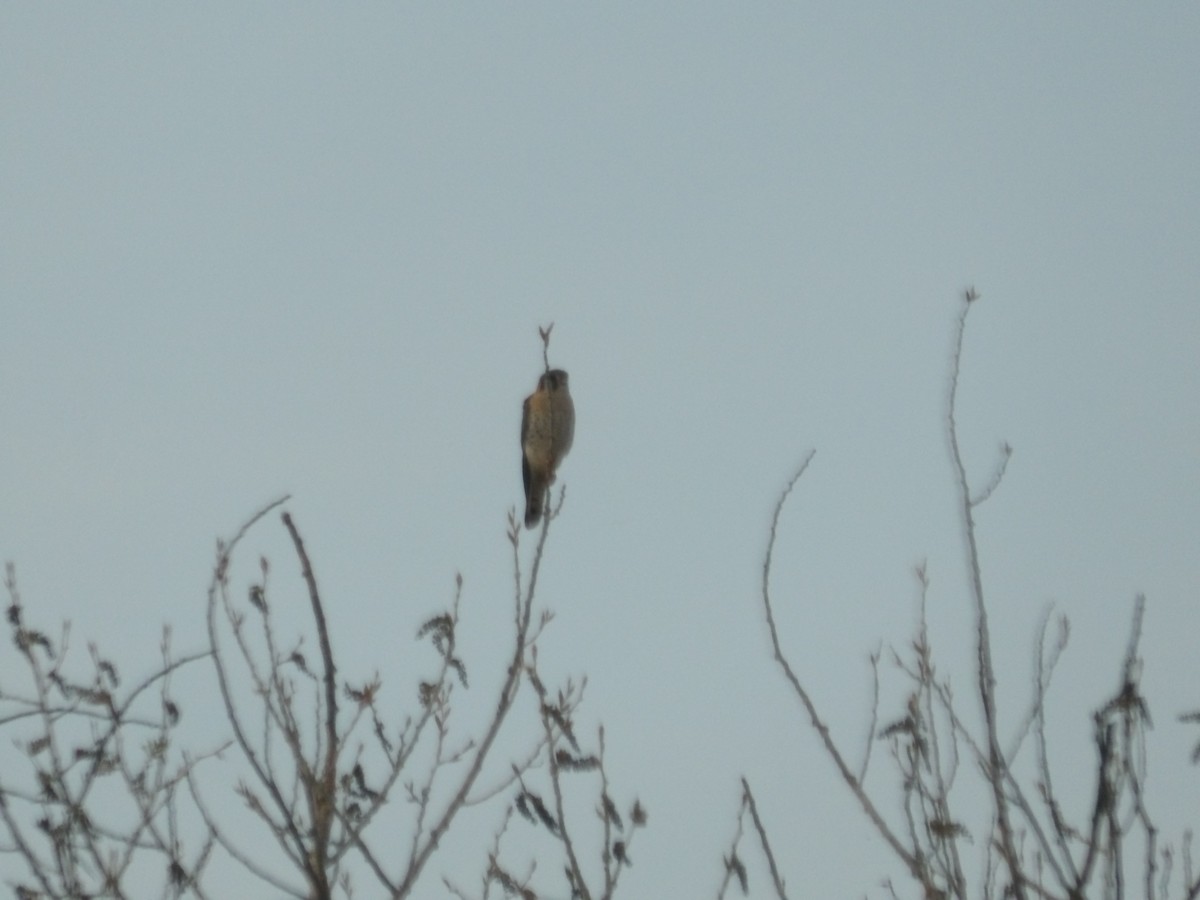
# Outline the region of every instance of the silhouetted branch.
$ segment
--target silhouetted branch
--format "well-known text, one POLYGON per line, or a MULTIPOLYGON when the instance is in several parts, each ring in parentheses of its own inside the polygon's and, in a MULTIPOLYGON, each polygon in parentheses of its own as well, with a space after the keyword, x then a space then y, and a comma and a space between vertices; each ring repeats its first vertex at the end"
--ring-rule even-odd
POLYGON ((193 768, 196 760, 175 754, 175 728, 183 714, 171 691, 171 675, 208 654, 192 653, 175 660, 171 651, 170 628, 165 628, 159 645, 160 663, 151 674, 124 691, 116 662, 89 643, 90 674, 81 680, 72 673, 69 623, 64 623, 58 642, 26 623, 13 565, 7 565, 5 583, 10 600, 5 616, 30 685, 27 693, 0 690, 0 704, 18 709, 0 716, 0 727, 27 730, 12 742, 28 763, 26 783, 15 765, 0 769, 0 824, 7 839, 0 839, 0 853, 12 854, 25 867, 27 880, 9 880, 18 897, 76 898, 89 896, 126 897, 134 881, 142 888, 147 865, 167 873, 161 896, 207 896, 200 880, 210 858, 212 837, 204 833, 182 835, 178 829, 177 787, 193 768), (145 696, 153 687, 158 692, 155 699, 145 696))
POLYGON ((766 830, 759 815, 754 797, 747 780, 743 777, 742 784, 747 806, 760 840, 760 844, 767 861, 776 895, 782 900, 787 900, 784 884, 771 849, 766 830))
POLYGON ((780 516, 784 504, 795 485, 806 470, 816 452, 810 451, 785 487, 778 500, 773 514, 763 568, 762 585, 762 599, 775 659, 781 667, 788 682, 804 707, 827 752, 844 780, 881 836, 903 862, 918 881, 923 881, 924 875, 918 860, 904 847, 884 820, 841 754, 809 695, 795 674, 781 647, 772 607, 769 586, 772 558, 780 516))
MULTIPOLYGON (((851 773, 812 700, 782 651, 768 584, 781 509, 812 458, 811 452, 780 494, 772 518, 763 571, 762 603, 775 657, 827 752, 871 823, 906 866, 926 898, 968 898, 969 892, 959 841, 972 841, 964 821, 953 813, 951 801, 961 757, 974 762, 986 785, 990 822, 980 870, 980 896, 1082 900, 1099 884, 1105 897, 1121 897, 1136 882, 1149 898, 1167 898, 1174 857, 1170 844, 1160 850, 1158 830, 1147 804, 1145 734, 1150 725, 1149 707, 1140 692, 1141 659, 1137 653, 1145 601, 1138 596, 1118 693, 1093 715, 1096 781, 1094 797, 1084 823, 1069 822, 1055 793, 1046 730, 1046 703, 1053 677, 1067 645, 1069 622, 1059 617, 1056 639, 1048 640, 1050 612, 1042 619, 1035 648, 1035 675, 1032 699, 1005 753, 1001 751, 997 722, 996 679, 974 511, 993 495, 1003 478, 1013 450, 1006 442, 993 475, 980 491, 971 490, 959 442, 956 406, 967 315, 979 296, 971 289, 966 294, 954 337, 947 409, 947 428, 975 622, 975 687, 983 712, 983 729, 967 726, 958 712, 949 679, 937 674, 927 626, 926 608, 929 580, 923 564, 916 569, 921 588, 919 626, 907 652, 891 654, 909 686, 902 713, 878 729, 877 737, 888 742, 901 794, 902 837, 885 822, 863 787, 870 748, 857 775, 851 773), (1036 784, 1024 786, 1011 768, 1031 732, 1036 746, 1036 784)), ((720 898, 735 877, 746 892, 747 873, 738 849, 750 800, 744 796, 736 837, 726 858, 720 898)), ((1182 843, 1183 897, 1200 896, 1200 880, 1191 869, 1189 832, 1182 843)), ((878 651, 870 657, 874 681, 871 709, 871 734, 878 728, 878 651)), ((1185 721, 1200 721, 1200 712, 1185 716, 1185 721)), ((765 844, 766 831, 755 817, 765 844)), ((890 880, 884 887, 897 897, 890 880)))
MULTIPOLYGON (((995 686, 996 680, 992 662, 990 632, 985 601, 973 510, 978 503, 990 496, 992 488, 985 490, 977 500, 973 501, 958 441, 956 414, 956 403, 966 318, 978 296, 972 288, 965 295, 954 344, 948 411, 948 433, 963 519, 963 531, 967 546, 967 562, 972 596, 975 608, 978 667, 977 684, 984 712, 985 736, 989 774, 987 780, 991 786, 1001 851, 1010 876, 1013 895, 1017 900, 1025 900, 1025 887, 1003 786, 1007 775, 1007 765, 1000 748, 996 712, 995 686)), ((992 483, 997 485, 1003 472, 1003 465, 992 483)), ((1006 462, 1010 451, 1003 454, 1006 462)))
POLYGON ((329 845, 331 830, 335 819, 337 758, 340 744, 337 732, 337 701, 336 672, 324 613, 312 567, 303 543, 290 515, 285 511, 281 518, 288 531, 301 564, 303 576, 307 585, 323 663, 322 679, 325 693, 325 739, 324 758, 318 757, 321 773, 319 779, 312 772, 313 782, 306 786, 311 807, 310 814, 313 824, 313 860, 312 869, 319 881, 318 894, 329 894, 329 886, 326 879, 329 861, 329 845))

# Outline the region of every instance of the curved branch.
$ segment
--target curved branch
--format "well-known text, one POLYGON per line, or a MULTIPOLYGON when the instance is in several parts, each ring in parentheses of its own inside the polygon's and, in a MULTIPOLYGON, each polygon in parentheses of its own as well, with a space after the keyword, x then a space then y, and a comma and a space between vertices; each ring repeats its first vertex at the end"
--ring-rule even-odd
POLYGON ((288 803, 255 751, 246 734, 236 710, 224 662, 221 658, 216 620, 217 596, 224 589, 233 550, 250 528, 270 512, 288 500, 288 495, 265 506, 243 524, 231 541, 219 544, 218 557, 208 594, 207 624, 210 644, 220 692, 235 739, 259 781, 267 790, 281 814, 284 829, 293 847, 290 855, 299 862, 309 876, 313 876, 304 838, 297 828, 288 803))
POLYGON ((763 568, 762 585, 762 599, 775 659, 782 669, 787 680, 803 705, 828 754, 835 764, 844 780, 881 836, 904 863, 917 881, 924 884, 927 879, 918 858, 906 849, 882 817, 832 739, 828 728, 820 716, 810 696, 797 677, 781 647, 770 598, 769 583, 772 559, 779 520, 784 503, 815 455, 815 451, 810 451, 782 492, 774 510, 763 568))

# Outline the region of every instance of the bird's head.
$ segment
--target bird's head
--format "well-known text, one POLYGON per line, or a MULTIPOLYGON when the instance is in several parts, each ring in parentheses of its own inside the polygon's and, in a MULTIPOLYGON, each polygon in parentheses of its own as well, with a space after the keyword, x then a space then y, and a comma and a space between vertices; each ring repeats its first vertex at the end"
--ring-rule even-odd
POLYGON ((567 388, 568 384, 568 373, 560 369, 553 369, 542 375, 539 379, 539 389, 551 391, 555 391, 561 388, 567 388))

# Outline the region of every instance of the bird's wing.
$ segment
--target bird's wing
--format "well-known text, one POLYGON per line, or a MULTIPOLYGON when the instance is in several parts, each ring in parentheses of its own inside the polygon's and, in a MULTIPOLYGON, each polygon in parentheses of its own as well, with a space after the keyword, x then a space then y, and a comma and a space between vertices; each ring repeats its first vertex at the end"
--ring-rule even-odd
POLYGON ((530 414, 532 395, 524 399, 522 414, 520 440, 522 451, 522 472, 523 484, 527 500, 529 496, 532 475, 528 459, 525 452, 525 443, 529 429, 530 414))

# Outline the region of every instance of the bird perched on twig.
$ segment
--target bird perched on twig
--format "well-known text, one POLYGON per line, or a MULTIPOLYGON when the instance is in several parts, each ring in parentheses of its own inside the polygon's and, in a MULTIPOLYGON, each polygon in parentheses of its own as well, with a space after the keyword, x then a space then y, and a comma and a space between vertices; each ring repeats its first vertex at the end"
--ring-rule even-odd
POLYGON ((536 390, 524 400, 521 426, 522 472, 526 498, 525 526, 532 529, 541 518, 545 495, 549 487, 555 480, 557 467, 572 445, 575 421, 574 405, 568 389, 568 373, 560 369, 552 369, 540 376, 536 390))

